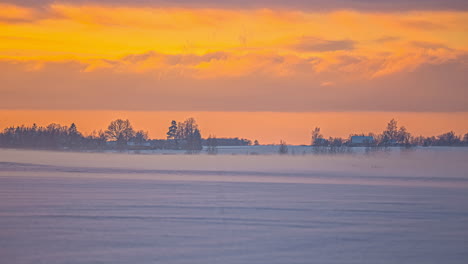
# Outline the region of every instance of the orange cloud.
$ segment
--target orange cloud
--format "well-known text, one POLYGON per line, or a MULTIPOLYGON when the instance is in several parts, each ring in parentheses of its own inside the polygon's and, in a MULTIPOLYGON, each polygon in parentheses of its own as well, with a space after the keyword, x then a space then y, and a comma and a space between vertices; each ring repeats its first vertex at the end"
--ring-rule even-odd
MULTIPOLYGON (((457 67, 456 74, 463 70, 468 52, 468 11, 443 11, 397 12, 323 11, 283 9, 185 8, 130 6, 80 5, 55 3, 41 8, 28 8, 12 5, 0 5, 0 65, 10 71, 0 75, 0 82, 9 84, 0 86, 0 92, 8 95, 30 91, 29 85, 43 89, 55 89, 53 95, 62 98, 69 94, 81 93, 86 87, 123 86, 137 87, 142 97, 177 90, 174 94, 197 93, 217 92, 215 99, 239 96, 251 89, 258 91, 259 96, 269 93, 279 95, 267 102, 268 106, 280 104, 281 94, 286 94, 291 106, 295 104, 292 96, 315 95, 320 106, 325 107, 347 102, 334 98, 353 95, 353 89, 363 95, 374 85, 388 88, 383 82, 397 84, 403 74, 418 92, 428 85, 419 73, 439 67, 436 76, 446 74, 453 63, 457 67), (154 82, 163 82, 157 89, 154 82), (139 84, 134 86, 127 79, 139 84)), ((458 93, 462 93, 463 74, 450 79, 458 93)), ((431 88, 438 91, 437 95, 443 94, 445 85, 431 88)), ((377 87, 380 93, 394 94, 377 87)), ((255 103, 251 102, 248 107, 255 108, 255 103)))
POLYGON ((13 23, 26 22, 31 20, 37 16, 37 12, 34 9, 17 6, 9 4, 4 4, 0 3, 0 24, 3 23, 13 23))

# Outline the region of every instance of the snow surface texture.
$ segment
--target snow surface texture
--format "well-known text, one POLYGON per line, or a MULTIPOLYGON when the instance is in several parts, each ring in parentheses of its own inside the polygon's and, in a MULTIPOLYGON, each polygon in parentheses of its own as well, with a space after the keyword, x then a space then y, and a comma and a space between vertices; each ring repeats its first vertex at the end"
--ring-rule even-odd
POLYGON ((43 263, 47 264, 66 263, 204 263, 286 263, 468 263, 468 154, 467 150, 446 148, 368 155, 307 156, 187 155, 142 155, 50 152, 44 151, 0 150, 0 263, 43 263))

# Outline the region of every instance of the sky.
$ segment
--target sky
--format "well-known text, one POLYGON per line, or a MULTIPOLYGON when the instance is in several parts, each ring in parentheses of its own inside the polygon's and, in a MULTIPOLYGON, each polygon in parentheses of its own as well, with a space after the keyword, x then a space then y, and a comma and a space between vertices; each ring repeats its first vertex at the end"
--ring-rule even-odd
MULTIPOLYGON (((148 117, 140 122, 143 129, 158 131, 175 117, 199 116, 199 122, 205 123, 205 131, 223 136, 238 133, 239 137, 255 136, 264 141, 279 141, 278 136, 297 144, 304 141, 315 126, 328 127, 332 134, 345 134, 352 129, 370 131, 384 126, 389 116, 400 117, 407 127, 413 126, 415 135, 454 129, 460 133, 468 133, 468 2, 459 0, 433 1, 309 0, 253 0, 249 1, 179 0, 174 1, 124 0, 51 1, 45 0, 7 0, 0 3, 0 127, 21 122, 32 123, 32 117, 42 113, 41 122, 72 121, 71 116, 82 121, 80 125, 89 130, 92 124, 108 123, 109 112, 140 118, 135 113, 148 117), (276 121, 283 119, 287 129, 278 133, 276 121), (346 125, 353 119, 362 127, 346 125), (150 116, 158 116, 158 123, 152 123, 150 116), (248 117, 259 118, 260 122, 250 122, 248 117), (306 136, 295 135, 299 128, 306 136)), ((164 133, 152 132, 155 137, 163 137, 164 133)))

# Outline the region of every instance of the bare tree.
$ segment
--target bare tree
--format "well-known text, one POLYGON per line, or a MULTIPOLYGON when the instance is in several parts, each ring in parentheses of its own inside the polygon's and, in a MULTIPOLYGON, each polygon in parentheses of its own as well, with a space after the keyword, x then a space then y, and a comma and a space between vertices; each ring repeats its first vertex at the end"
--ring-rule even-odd
POLYGON ((397 135, 397 142, 404 145, 408 146, 410 145, 411 135, 406 129, 403 125, 402 127, 399 128, 397 135))
POLYGON ((285 141, 281 140, 280 142, 280 146, 278 152, 279 154, 283 155, 288 154, 288 149, 287 145, 285 141))
POLYGON ((311 145, 319 145, 319 142, 320 144, 323 138, 322 134, 320 134, 320 129, 321 131, 320 127, 316 127, 312 132, 312 140, 311 145))
POLYGON ((448 146, 457 145, 461 142, 460 137, 459 137, 452 131, 451 131, 444 134, 438 136, 438 145, 448 146))
POLYGON ((135 132, 129 120, 128 119, 126 120, 118 119, 113 121, 112 121, 105 132, 107 137, 110 139, 114 140, 120 145, 124 145, 134 136, 135 132))
POLYGON ((387 124, 387 128, 383 132, 382 140, 384 144, 388 144, 393 142, 396 143, 398 139, 398 130, 397 121, 394 119, 393 119, 387 124))
POLYGON ((208 154, 212 154, 213 155, 217 154, 217 147, 218 145, 216 136, 214 136, 210 135, 207 139, 206 141, 207 143, 207 150, 208 154))
POLYGON ((202 146, 201 133, 196 122, 194 118, 188 118, 182 123, 179 122, 177 128, 176 139, 184 141, 184 146, 183 144, 184 149, 185 149, 191 153, 191 152, 198 151, 202 150, 202 146))

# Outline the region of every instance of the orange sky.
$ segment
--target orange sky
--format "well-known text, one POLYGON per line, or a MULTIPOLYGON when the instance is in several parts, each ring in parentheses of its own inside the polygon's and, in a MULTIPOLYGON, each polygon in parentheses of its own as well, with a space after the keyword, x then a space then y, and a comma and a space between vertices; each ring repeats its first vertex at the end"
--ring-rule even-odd
POLYGON ((308 131, 318 124, 330 136, 344 136, 361 128, 365 131, 380 131, 391 117, 401 118, 402 123, 417 133, 434 134, 452 129, 460 133, 467 130, 468 94, 468 7, 451 0, 440 3, 394 0, 391 5, 378 1, 362 1, 363 5, 350 1, 331 0, 321 4, 315 1, 291 0, 291 6, 268 0, 256 0, 247 2, 182 0, 174 4, 157 1, 114 1, 112 5, 106 0, 72 1, 21 1, 9 0, 0 4, 0 106, 1 112, 0 125, 31 123, 33 116, 38 123, 56 122, 69 123, 72 116, 83 129, 103 128, 110 119, 128 115, 136 124, 158 138, 165 133, 160 129, 173 118, 180 120, 189 116, 197 116, 205 131, 222 136, 241 136, 275 143, 282 138, 295 143, 308 143, 308 131), (288 128, 276 127, 275 120, 281 120, 288 128))

